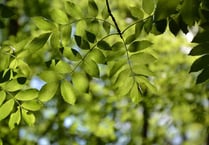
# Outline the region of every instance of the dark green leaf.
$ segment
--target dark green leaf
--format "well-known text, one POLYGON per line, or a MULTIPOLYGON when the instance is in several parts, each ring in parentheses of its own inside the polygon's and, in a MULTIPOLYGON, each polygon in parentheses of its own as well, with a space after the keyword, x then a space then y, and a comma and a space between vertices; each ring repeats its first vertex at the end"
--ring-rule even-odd
POLYGON ((99 41, 97 44, 97 45, 100 49, 107 50, 112 50, 110 45, 105 41, 101 40, 103 41, 99 41))
POLYGON ((151 31, 153 23, 153 17, 150 16, 147 20, 146 18, 146 21, 144 23, 144 28, 145 32, 149 33, 151 31))
POLYGON ((2 18, 9 18, 13 16, 14 14, 15 16, 15 13, 12 8, 2 4, 0 4, 0 13, 2 18))
POLYGON ((142 7, 144 11, 148 14, 151 14, 153 12, 155 5, 155 1, 153 0, 142 0, 142 7))
POLYGON ((209 79, 209 67, 205 67, 207 68, 204 68, 202 72, 198 75, 196 82, 197 84, 202 83, 209 79))
POLYGON ((134 41, 133 44, 132 42, 128 48, 129 51, 132 52, 136 52, 147 48, 151 46, 153 44, 149 41, 147 40, 143 40, 141 41, 134 41))
POLYGON ((209 59, 209 55, 205 55, 199 58, 194 61, 191 67, 190 72, 196 72, 207 67, 208 67, 209 63, 208 65, 209 59))
POLYGON ((208 37, 209 39, 209 31, 199 31, 192 41, 193 42, 200 43, 204 42, 209 41, 208 37))
POLYGON ((189 55, 194 56, 206 54, 209 54, 209 42, 205 42, 207 43, 202 43, 196 46, 190 51, 189 55))
POLYGON ((94 43, 96 39, 96 35, 95 34, 88 31, 85 31, 86 33, 87 40, 92 43, 94 43))
POLYGON ((158 0, 156 8, 154 13, 154 17, 155 21, 158 21, 166 18, 172 14, 176 13, 177 11, 177 7, 180 1, 181 0, 173 0, 168 2, 167 0, 158 0))
POLYGON ((131 43, 135 40, 136 40, 136 35, 134 34, 132 34, 128 36, 125 41, 126 44, 130 44, 131 43))
POLYGON ((10 74, 10 70, 4 70, 6 71, 1 71, 0 74, 0 83, 2 83, 8 81, 9 81, 11 73, 10 74))
POLYGON ((178 23, 173 19, 171 17, 169 20, 169 28, 172 33, 176 36, 180 30, 178 23))
POLYGON ((113 51, 117 51, 124 47, 124 44, 121 42, 117 42, 113 44, 111 48, 113 51))
POLYGON ((75 38, 76 44, 80 47, 82 43, 82 39, 81 36, 76 35, 74 36, 75 38))
POLYGON ((167 19, 161 19, 163 20, 156 21, 155 24, 156 28, 160 33, 164 33, 166 29, 167 23, 167 19))
POLYGON ((144 25, 144 23, 145 22, 141 21, 137 23, 136 22, 135 29, 135 35, 136 37, 140 35, 144 25))
POLYGON ((111 25, 107 22, 103 22, 103 27, 107 34, 111 33, 110 32, 111 25))
POLYGON ((20 84, 25 84, 25 83, 27 79, 26 77, 19 77, 18 79, 17 77, 17 82, 20 84))
POLYGON ((102 16, 105 20, 106 19, 109 17, 109 14, 106 7, 104 7, 102 11, 102 16))

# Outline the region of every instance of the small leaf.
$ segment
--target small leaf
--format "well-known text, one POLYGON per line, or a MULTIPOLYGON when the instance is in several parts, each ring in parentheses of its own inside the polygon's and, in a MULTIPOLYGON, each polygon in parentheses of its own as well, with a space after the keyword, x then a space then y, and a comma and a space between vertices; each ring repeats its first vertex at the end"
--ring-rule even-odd
POLYGON ((47 19, 43 17, 37 16, 38 17, 33 17, 32 20, 39 29, 44 30, 53 30, 53 28, 57 27, 51 22, 47 19))
POLYGON ((97 44, 97 45, 100 49, 107 50, 112 50, 110 45, 105 41, 101 40, 103 41, 99 41, 97 44))
POLYGON ((6 94, 5 91, 1 90, 3 91, 0 91, 0 107, 6 98, 6 94))
POLYGON ((74 36, 75 38, 76 44, 82 49, 90 49, 90 47, 89 43, 80 36, 76 35, 74 36))
POLYGON ((180 28, 178 24, 174 19, 170 18, 169 21, 169 28, 172 33, 176 36, 180 30, 180 28))
POLYGON ((141 21, 137 23, 136 22, 135 29, 135 35, 136 37, 140 35, 144 25, 144 23, 145 22, 141 21))
POLYGON ((128 36, 125 41, 126 44, 130 44, 131 43, 135 40, 136 40, 136 35, 134 34, 132 34, 128 36))
POLYGON ((89 59, 85 61, 84 61, 83 65, 83 69, 84 69, 86 73, 93 77, 99 77, 100 74, 98 66, 95 61, 94 61, 90 59, 89 59))
POLYGON ((97 5, 94 0, 89 0, 88 3, 88 15, 93 16, 91 17, 96 17, 98 14, 98 10, 99 12, 97 5))
POLYGON ((133 65, 142 65, 152 63, 157 59, 152 55, 148 53, 140 52, 135 54, 134 54, 130 56, 131 63, 133 63, 133 65))
POLYGON ((134 74, 135 72, 135 75, 151 76, 154 76, 154 73, 147 67, 143 65, 135 65, 132 67, 134 74))
POLYGON ((9 81, 11 73, 10 74, 10 70, 4 70, 6 71, 1 71, 0 74, 0 83, 6 82, 9 81))
POLYGON ((102 11, 102 17, 103 19, 107 19, 109 16, 109 14, 106 7, 104 7, 102 11))
POLYGON ((63 80, 61 83, 61 94, 65 102, 70 104, 73 105, 75 104, 76 98, 73 88, 71 84, 71 83, 66 80, 63 80))
POLYGON ((21 91, 16 94, 15 97, 17 100, 23 101, 27 101, 32 100, 38 97, 38 91, 35 89, 29 89, 27 90, 21 91))
POLYGON ((17 91, 23 88, 25 86, 23 85, 18 83, 17 80, 18 79, 14 79, 6 83, 3 87, 6 91, 13 92, 17 91))
POLYGON ((32 126, 35 122, 36 119, 33 113, 29 113, 27 110, 23 109, 21 110, 22 112, 22 116, 26 123, 30 126, 32 126))
POLYGON ((153 23, 153 17, 151 16, 149 17, 148 17, 144 23, 143 27, 144 25, 144 28, 145 32, 148 33, 151 31, 153 23))
POLYGON ((18 110, 10 115, 9 123, 9 127, 11 130, 15 128, 15 125, 19 125, 21 120, 21 115, 19 107, 18 110))
POLYGON ((56 72, 54 71, 49 70, 47 71, 42 71, 39 76, 40 76, 40 78, 46 82, 57 82, 58 80, 58 76, 56 72))
POLYGON ((78 8, 78 5, 70 1, 66 1, 65 4, 65 8, 67 13, 74 18, 78 18, 82 17, 82 10, 81 10, 79 6, 78 8))
POLYGON ((72 48, 66 47, 64 49, 64 54, 63 55, 70 60, 75 61, 80 61, 78 60, 82 59, 82 57, 80 53, 78 53, 80 52, 72 48))
POLYGON ((65 12, 60 9, 53 9, 50 14, 53 21, 54 20, 56 23, 61 24, 68 24, 69 22, 69 20, 65 12))
POLYGON ((136 76, 136 81, 140 84, 144 84, 147 88, 147 89, 153 93, 157 93, 157 89, 154 85, 149 82, 148 78, 147 78, 143 76, 136 76))
POLYGON ((208 65, 209 59, 209 55, 205 55, 197 59, 192 63, 191 67, 190 72, 196 72, 204 68, 208 67, 209 63, 208 65))
POLYGON ((39 93, 39 100, 43 102, 46 102, 53 98, 55 95, 58 87, 58 83, 56 82, 52 82, 45 84, 41 89, 39 93))
POLYGON ((207 31, 199 31, 192 41, 193 42, 200 43, 204 42, 209 41, 208 39, 209 37, 209 30, 205 30, 207 31))
POLYGON ((207 43, 202 43, 196 46, 190 51, 189 55, 194 56, 206 54, 209 54, 209 42, 205 42, 207 43))
POLYGON ((49 41, 50 39, 49 43, 50 41, 50 46, 54 49, 56 49, 60 47, 60 33, 57 31, 53 31, 53 33, 52 33, 50 38, 49 41))
POLYGON ((129 51, 131 52, 135 52, 140 51, 149 47, 154 43, 149 42, 151 41, 145 40, 141 40, 143 41, 134 41, 133 44, 132 42, 128 48, 129 51))
POLYGON ((81 92, 85 93, 88 89, 89 85, 89 83, 88 79, 86 75, 82 73, 80 73, 76 72, 78 73, 73 73, 72 80, 74 88, 78 91, 75 92, 81 92))
POLYGON ((67 63, 61 60, 56 64, 55 69, 57 73, 64 73, 62 74, 70 73, 72 69, 71 70, 70 64, 67 63))
POLYGON ((31 100, 33 101, 28 101, 24 102, 21 106, 25 109, 32 111, 36 111, 40 110, 43 105, 37 100, 31 100))
POLYGON ((142 12, 142 8, 141 10, 139 6, 131 6, 129 9, 131 14, 134 18, 141 19, 143 19, 144 15, 143 10, 142 12))
POLYGON ((0 106, 0 113, 1 111, 0 116, 0 121, 4 119, 12 112, 14 105, 14 101, 15 100, 11 99, 5 102, 5 103, 0 106))
POLYGON ((112 45, 111 49, 114 51, 122 50, 120 49, 123 48, 124 46, 125 45, 121 42, 116 42, 112 45))
POLYGON ((97 63, 101 63, 102 64, 106 62, 106 60, 105 56, 101 50, 99 49, 93 49, 89 54, 86 59, 90 59, 95 61, 97 63))
POLYGON ((102 25, 106 33, 109 34, 110 32, 111 25, 107 22, 105 20, 102 25))
POLYGON ((142 7, 144 11, 148 14, 151 14, 153 12, 155 5, 155 1, 153 0, 142 0, 142 7))
POLYGON ((90 43, 94 43, 96 39, 96 35, 94 33, 87 31, 86 32, 85 30, 87 39, 90 43))
POLYGON ((130 97, 131 97, 133 102, 135 103, 139 103, 139 102, 142 98, 141 93, 140 95, 139 87, 137 83, 134 83, 132 89, 130 91, 130 97))
POLYGON ((51 33, 44 33, 40 35, 39 36, 34 38, 27 46, 28 50, 32 53, 34 53, 44 46, 48 39, 51 33))
POLYGON ((155 24, 156 29, 161 33, 164 33, 166 29, 167 23, 167 19, 161 19, 163 20, 156 21, 155 24))
POLYGON ((209 79, 209 67, 205 68, 204 68, 202 72, 198 75, 196 82, 196 84, 199 84, 204 82, 209 79))

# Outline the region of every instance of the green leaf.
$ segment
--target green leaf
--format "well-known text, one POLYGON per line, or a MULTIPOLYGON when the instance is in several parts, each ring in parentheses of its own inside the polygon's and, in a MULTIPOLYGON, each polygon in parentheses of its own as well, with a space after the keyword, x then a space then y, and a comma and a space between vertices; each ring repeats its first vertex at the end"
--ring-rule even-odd
POLYGON ((99 69, 98 66, 94 60, 88 59, 89 60, 85 60, 83 64, 83 68, 87 74, 88 74, 93 77, 99 77, 100 75, 99 69))
POLYGON ((140 84, 144 84, 147 88, 147 89, 153 93, 157 93, 157 89, 154 85, 149 82, 148 78, 147 78, 143 76, 136 76, 136 81, 140 84))
POLYGON ((23 88, 25 86, 23 85, 18 83, 17 79, 14 79, 6 83, 3 87, 6 91, 13 92, 17 91, 23 88))
MULTIPOLYGON (((62 25, 61 28, 61 32, 60 32, 62 37, 58 39, 61 39, 62 41, 62 45, 64 46, 68 46, 71 42, 72 41, 71 38, 72 28, 73 30, 72 25, 68 24, 70 25, 62 25)), ((60 43, 60 40, 59 41, 60 43)))
POLYGON ((149 33, 152 29, 153 21, 153 17, 152 16, 148 17, 145 21, 143 27, 144 25, 144 29, 146 33, 149 33))
POLYGON ((69 21, 68 17, 66 13, 60 9, 53 9, 50 14, 52 19, 52 20, 58 24, 68 24, 69 22, 69 21))
POLYGON ((189 55, 194 56, 206 54, 209 54, 209 42, 205 42, 207 43, 202 43, 196 46, 190 51, 189 55))
POLYGON ((9 55, 5 55, 5 52, 0 51, 0 59, 1 57, 0 66, 0 71, 4 70, 4 69, 8 68, 8 67, 10 63, 10 56, 9 55))
POLYGON ((140 52, 135 54, 134 54, 130 56, 131 63, 134 65, 142 65, 152 63, 157 59, 152 55, 148 53, 140 52))
POLYGON ((135 37, 137 37, 141 34, 144 24, 144 23, 145 22, 141 21, 135 24, 135 37))
POLYGON ((90 43, 89 45, 88 41, 84 40, 81 36, 76 35, 74 36, 75 38, 76 44, 82 49, 90 49, 90 43))
POLYGON ((202 72, 198 75, 196 82, 196 84, 202 83, 209 79, 209 65, 208 67, 204 68, 202 72))
POLYGON ((114 63, 111 68, 109 72, 109 76, 112 77, 114 75, 122 69, 123 69, 123 68, 127 62, 125 61, 127 60, 121 60, 114 62, 114 63))
POLYGON ((129 51, 131 52, 135 52, 140 51, 149 47, 153 44, 153 43, 147 40, 143 40, 141 41, 134 41, 133 44, 132 42, 128 48, 129 51))
POLYGON ((102 64, 106 62, 106 60, 105 56, 101 50, 97 49, 93 49, 88 55, 86 59, 90 59, 95 61, 97 63, 101 63, 102 64))
POLYGON ((1 111, 0 116, 0 121, 4 119, 12 112, 14 105, 14 101, 15 100, 11 99, 5 102, 5 103, 0 106, 0 113, 1 111))
POLYGON ((74 49, 67 47, 65 47, 64 50, 64 54, 63 55, 70 60, 75 61, 80 61, 78 60, 82 59, 82 57, 78 51, 74 49))
POLYGON ((155 22, 155 26, 158 31, 159 33, 160 31, 160 34, 165 32, 167 24, 167 19, 163 19, 155 22))
POLYGON ((36 111, 40 110, 43 105, 42 103, 41 105, 41 102, 37 100, 34 100, 30 101, 25 101, 21 106, 25 109, 32 111, 36 111))
POLYGON ((30 112, 30 114, 27 110, 23 109, 21 110, 22 112, 22 116, 26 123, 30 126, 32 126, 35 122, 36 119, 33 113, 30 112))
POLYGON ((66 74, 66 73, 70 73, 72 70, 70 66, 70 64, 68 64, 68 63, 61 60, 56 64, 55 68, 56 72, 66 74))
POLYGON ((141 93, 140 95, 139 87, 137 83, 134 83, 130 91, 130 94, 129 94, 132 99, 132 102, 136 103, 140 103, 139 102, 142 98, 141 93))
POLYGON ((9 124, 8 122, 9 126, 9 127, 11 130, 15 128, 15 125, 19 125, 21 120, 21 115, 19 107, 18 110, 10 115, 9 124))
POLYGON ((58 80, 58 76, 56 72, 54 71, 49 70, 47 71, 42 71, 39 76, 40 76, 40 78, 46 82, 57 82, 58 80))
POLYGON ((196 72, 208 66, 209 59, 209 55, 205 55, 195 60, 191 66, 190 72, 196 72))
POLYGON ((47 19, 43 17, 39 16, 35 16, 37 17, 33 17, 32 20, 39 29, 44 30, 53 30, 53 28, 57 27, 51 22, 47 19))
POLYGON ((88 15, 94 17, 96 17, 98 14, 98 10, 99 12, 97 5, 94 0, 88 0, 88 15))
POLYGON ((18 77, 17 80, 18 83, 22 85, 26 83, 27 78, 25 77, 18 77))
POLYGON ((177 11, 177 7, 180 1, 181 0, 173 0, 168 2, 167 0, 158 0, 156 8, 154 14, 154 19, 157 21, 161 20, 166 18, 172 14, 176 13, 177 11))
POLYGON ((111 25, 107 22, 105 20, 102 25, 106 33, 109 34, 110 32, 111 25))
POLYGON ((128 36, 125 41, 126 44, 130 44, 131 43, 135 40, 136 40, 136 35, 134 34, 132 34, 128 36))
POLYGON ((105 41, 101 40, 103 41, 99 41, 97 44, 98 48, 102 49, 103 50, 112 50, 110 45, 105 41))
POLYGON ((20 69, 21 71, 24 75, 25 76, 30 76, 31 74, 31 69, 27 63, 22 60, 18 59, 17 64, 17 65, 20 69))
POLYGON ((39 100, 43 102, 46 102, 53 98, 55 95, 58 87, 58 83, 56 82, 52 82, 45 84, 41 89, 39 93, 39 100))
POLYGON ((53 32, 50 37, 50 44, 53 49, 56 49, 60 47, 60 33, 57 31, 53 31, 53 32))
POLYGON ((44 34, 40 34, 37 38, 36 36, 27 46, 28 50, 32 53, 34 53, 44 46, 48 39, 51 33, 42 33, 44 34))
POLYGON ((208 39, 209 37, 209 30, 205 30, 207 31, 199 31, 192 41, 193 42, 200 43, 204 42, 209 41, 208 39))
POLYGON ((153 0, 142 0, 142 7, 144 11, 148 14, 151 14, 153 12, 155 5, 155 1, 153 0))
POLYGON ((109 16, 109 15, 108 11, 106 7, 104 7, 102 11, 102 17, 103 19, 107 19, 109 16))
POLYGON ((170 18, 169 21, 169 28, 172 33, 176 36, 180 30, 180 28, 178 24, 174 19, 170 18))
POLYGON ((10 80, 10 76, 11 74, 10 70, 3 70, 5 71, 1 71, 0 74, 0 83, 6 82, 10 80))
POLYGON ((1 3, 0 5, 0 9, 1 17, 4 18, 9 18, 13 16, 14 14, 15 16, 15 13, 12 8, 8 6, 1 3))
POLYGON ((132 16, 138 19, 143 19, 144 15, 144 14, 142 10, 142 8, 141 10, 139 6, 131 6, 129 9, 131 13, 132 16))
POLYGON ((22 101, 29 101, 34 99, 38 97, 38 91, 35 89, 27 89, 29 90, 24 90, 17 93, 15 96, 16 99, 22 101))
POLYGON ((1 138, 0 139, 0 145, 3 145, 3 142, 1 138))
POLYGON ((199 14, 199 4, 200 2, 196 0, 184 0, 182 6, 180 13, 184 22, 190 26, 194 25, 195 21, 198 20, 199 14))
POLYGON ((6 94, 5 91, 1 90, 3 91, 0 91, 0 107, 6 98, 6 94))
POLYGON ((84 31, 86 32, 86 37, 87 39, 90 43, 94 43, 96 39, 96 35, 93 33, 88 31, 84 31))
POLYGON ((79 6, 78 8, 78 5, 70 1, 66 1, 65 3, 65 7, 66 11, 71 17, 76 18, 81 18, 82 16, 82 10, 81 10, 79 6))
POLYGON ((75 104, 76 98, 73 88, 71 83, 66 80, 63 80, 61 83, 61 87, 60 85, 61 89, 61 94, 65 102, 70 104, 73 105, 75 104))
POLYGON ((112 50, 115 51, 122 50, 120 49, 124 47, 124 44, 121 42, 115 42, 111 47, 112 50))
POLYGON ((84 93, 87 92, 87 91, 89 87, 89 81, 86 75, 83 73, 75 72, 77 73, 73 73, 72 78, 72 82, 74 87, 77 91, 75 92, 80 92, 84 93))
POLYGON ((135 72, 135 75, 151 76, 154 76, 154 74, 147 66, 143 65, 135 65, 132 67, 134 74, 135 72))

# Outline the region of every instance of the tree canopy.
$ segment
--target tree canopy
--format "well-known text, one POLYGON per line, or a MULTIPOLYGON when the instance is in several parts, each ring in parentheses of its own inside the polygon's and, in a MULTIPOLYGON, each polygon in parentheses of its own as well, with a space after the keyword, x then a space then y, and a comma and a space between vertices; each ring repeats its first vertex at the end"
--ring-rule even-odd
POLYGON ((209 145, 209 100, 208 96, 209 64, 209 0, 127 0, 119 1, 97 0, 42 0, 5 0, 0 3, 0 109, 0 145, 15 144, 35 144, 46 145, 50 144, 95 145, 149 145, 153 144, 166 145, 200 145, 209 145), (189 42, 185 39, 186 35, 192 35, 193 39, 189 42))

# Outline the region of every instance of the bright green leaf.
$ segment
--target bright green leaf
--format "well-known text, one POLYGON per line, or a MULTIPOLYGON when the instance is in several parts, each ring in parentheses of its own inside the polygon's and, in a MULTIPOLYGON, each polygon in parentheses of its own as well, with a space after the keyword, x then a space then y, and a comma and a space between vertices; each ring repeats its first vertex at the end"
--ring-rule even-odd
POLYGON ((40 76, 40 78, 46 82, 57 82, 58 78, 58 76, 56 72, 55 71, 47 70, 49 71, 45 71, 41 72, 39 76, 40 76))
POLYGON ((78 5, 70 1, 66 1, 65 3, 65 7, 66 11, 70 16, 74 18, 78 18, 82 17, 82 10, 81 10, 79 6, 78 8, 78 5))
POLYGON ((93 77, 99 77, 100 74, 99 69, 97 64, 94 60, 88 59, 89 60, 85 60, 83 64, 83 68, 87 74, 88 74, 93 77))
POLYGON ((136 81, 140 84, 144 84, 147 88, 147 89, 153 93, 157 93, 157 88, 151 83, 149 82, 151 81, 147 80, 149 79, 143 76, 136 76, 136 81))
POLYGON ((154 74, 149 68, 144 65, 136 65, 132 66, 133 71, 135 74, 136 75, 152 76, 154 76, 154 74))
POLYGON ((22 116, 26 123, 30 126, 32 126, 35 122, 36 119, 33 113, 26 111, 28 110, 23 109, 21 110, 22 112, 22 116))
POLYGON ((106 60, 105 56, 101 50, 97 49, 93 49, 88 55, 86 59, 91 59, 95 61, 97 63, 101 63, 102 64, 106 62, 106 60))
POLYGON ((45 84, 41 89, 39 93, 39 100, 43 102, 46 102, 53 98, 56 93, 58 87, 58 83, 56 82, 52 82, 45 84))
POLYGON ((14 79, 6 83, 3 87, 6 91, 13 92, 17 91, 23 88, 25 86, 23 85, 18 83, 17 79, 14 79))
POLYGON ((60 46, 60 33, 57 31, 53 31, 53 33, 51 35, 49 40, 51 41, 49 41, 52 48, 54 49, 58 49, 60 46))
POLYGON ((60 9, 53 9, 50 13, 52 20, 53 20, 58 24, 68 24, 69 22, 68 16, 67 16, 65 12, 60 9))
POLYGON ((120 49, 124 47, 124 44, 121 42, 115 42, 111 47, 112 50, 115 51, 122 50, 120 49))
POLYGON ((153 12, 155 5, 155 0, 142 0, 142 7, 144 11, 148 14, 151 14, 153 12))
POLYGON ((16 94, 15 97, 17 100, 24 101, 29 101, 34 99, 38 97, 38 91, 35 89, 29 89, 27 90, 21 91, 16 94))
POLYGON ((61 73, 65 73, 63 74, 70 73, 72 70, 69 63, 65 62, 61 60, 56 64, 55 68, 56 72, 61 73))
POLYGON ((0 121, 4 119, 10 114, 13 109, 14 105, 14 101, 15 100, 11 99, 7 101, 0 106, 0 113, 1 111, 0 116, 0 121))
POLYGON ((129 94, 132 99, 132 102, 136 103, 140 103, 139 102, 142 98, 141 93, 140 95, 139 87, 137 83, 134 83, 130 91, 130 94, 129 94))
POLYGON ((61 83, 60 90, 61 88, 61 94, 65 102, 70 104, 73 105, 75 104, 76 98, 73 88, 71 83, 66 80, 63 80, 61 83))
POLYGON ((139 6, 131 6, 129 9, 131 13, 132 16, 138 19, 143 19, 144 15, 144 14, 142 10, 142 8, 141 10, 139 6))
POLYGON ((89 86, 89 82, 87 76, 85 74, 76 72, 77 73, 73 73, 72 78, 73 85, 74 87, 77 91, 75 92, 83 92, 83 93, 87 91, 89 86))
POLYGON ((40 110, 43 105, 42 103, 41 105, 41 102, 37 100, 34 100, 30 101, 25 101, 21 106, 25 109, 32 111, 36 111, 40 110))
POLYGON ((44 30, 53 30, 53 28, 57 27, 51 22, 47 19, 43 17, 37 16, 35 17, 33 17, 32 20, 39 29, 44 30))
POLYGON ((107 22, 105 20, 102 25, 106 33, 109 34, 110 32, 111 25, 107 22))
POLYGON ((132 42, 128 48, 129 51, 131 52, 135 52, 140 51, 149 47, 153 44, 153 43, 147 40, 143 40, 141 41, 134 41, 133 44, 132 42))
POLYGON ((96 17, 98 14, 98 10, 99 12, 97 5, 94 0, 88 0, 88 15, 94 17, 96 17))
POLYGON ((3 91, 0 91, 0 107, 6 98, 6 94, 5 91, 1 90, 3 91))
POLYGON ((78 51, 74 49, 67 47, 65 47, 64 50, 64 54, 63 55, 70 60, 74 61, 78 61, 81 60, 82 57, 78 51))
POLYGON ((152 63, 157 59, 152 55, 148 53, 140 52, 135 54, 134 54, 130 56, 131 63, 135 65, 142 65, 152 63))
POLYGON ((19 107, 18 110, 10 115, 9 124, 8 122, 9 126, 9 127, 11 130, 15 128, 15 125, 19 125, 21 120, 21 115, 19 107))

